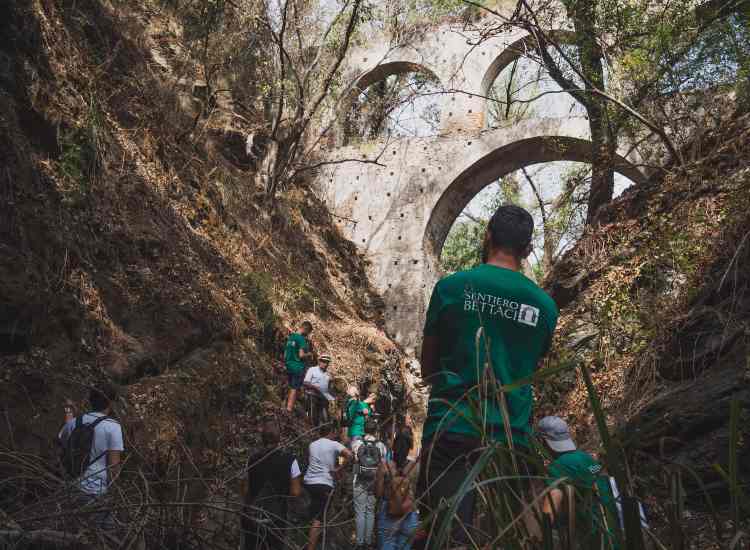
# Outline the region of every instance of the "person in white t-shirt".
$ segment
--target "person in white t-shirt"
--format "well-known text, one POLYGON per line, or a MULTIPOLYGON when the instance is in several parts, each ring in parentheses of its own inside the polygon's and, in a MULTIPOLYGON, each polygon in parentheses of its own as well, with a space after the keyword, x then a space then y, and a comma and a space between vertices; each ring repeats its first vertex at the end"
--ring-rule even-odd
POLYGON ((337 466, 339 457, 343 456, 345 462, 352 459, 353 455, 345 446, 335 440, 336 430, 329 424, 323 424, 320 429, 321 437, 309 445, 309 464, 304 479, 304 486, 311 498, 310 509, 310 514, 313 518, 310 530, 308 549, 315 550, 320 536, 329 501, 334 489, 334 475, 346 465, 337 466))
MULTIPOLYGON (((124 450, 123 433, 119 422, 111 416, 113 403, 117 400, 117 388, 110 384, 105 384, 90 391, 89 398, 92 411, 75 417, 70 403, 65 406, 65 423, 59 434, 60 441, 65 448, 69 438, 78 425, 95 424, 90 450, 88 463, 83 473, 75 482, 83 498, 79 500, 87 504, 93 503, 105 495, 119 475, 121 464, 121 455, 124 450)), ((110 513, 104 512, 97 519, 97 523, 110 525, 110 513)))
POLYGON ((335 401, 335 397, 329 392, 330 374, 328 371, 331 360, 331 356, 327 354, 321 354, 318 361, 318 365, 310 368, 306 373, 303 384, 307 395, 311 402, 311 423, 316 427, 329 420, 328 411, 329 402, 335 401))

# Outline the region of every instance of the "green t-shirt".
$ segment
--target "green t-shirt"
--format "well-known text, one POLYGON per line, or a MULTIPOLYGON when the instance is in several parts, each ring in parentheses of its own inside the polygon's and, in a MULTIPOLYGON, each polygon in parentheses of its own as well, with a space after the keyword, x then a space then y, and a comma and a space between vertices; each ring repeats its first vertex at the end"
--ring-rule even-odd
POLYGON ((348 416, 350 420, 350 425, 348 431, 348 436, 351 437, 358 436, 363 437, 365 433, 366 416, 362 411, 369 410, 369 405, 363 401, 352 399, 349 404, 348 412, 348 416))
MULTIPOLYGON (((438 338, 439 372, 432 377, 432 386, 423 436, 426 440, 439 431, 479 437, 484 433, 492 440, 506 441, 499 398, 496 392, 490 391, 480 404, 477 384, 487 379, 484 367, 488 359, 497 382, 504 385, 529 377, 536 369, 540 358, 548 351, 558 316, 558 310, 553 300, 533 282, 520 272, 484 264, 473 269, 456 273, 439 281, 433 291, 426 317, 424 336, 434 335, 438 338)), ((532 411, 532 390, 530 384, 506 393, 513 439, 518 444, 527 445, 532 411)))
POLYGON ((307 352, 309 349, 309 344, 306 338, 300 333, 294 332, 289 337, 286 343, 285 350, 285 364, 288 374, 299 374, 305 371, 305 365, 299 357, 299 349, 303 350, 307 352))
POLYGON ((548 484, 563 478, 568 478, 571 484, 576 487, 576 530, 579 534, 597 536, 604 532, 608 538, 614 537, 611 529, 604 528, 606 514, 602 514, 602 506, 609 509, 609 517, 606 521, 617 517, 617 509, 608 476, 601 474, 602 466, 589 454, 580 450, 562 453, 558 458, 551 463, 548 469, 549 480, 548 484))

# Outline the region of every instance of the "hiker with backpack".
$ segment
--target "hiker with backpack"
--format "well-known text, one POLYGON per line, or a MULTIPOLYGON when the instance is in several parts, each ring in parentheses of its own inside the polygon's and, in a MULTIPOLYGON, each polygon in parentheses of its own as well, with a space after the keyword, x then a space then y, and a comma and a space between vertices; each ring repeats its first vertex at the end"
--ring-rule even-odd
POLYGON ((418 463, 408 458, 413 447, 414 437, 410 428, 405 427, 396 435, 393 448, 393 460, 381 462, 376 475, 375 491, 378 498, 382 499, 378 519, 378 550, 409 550, 418 526, 418 516, 414 499, 414 488, 418 472, 418 463))
POLYGON ((263 448, 251 456, 248 462, 247 477, 247 490, 244 509, 241 520, 242 550, 274 550, 287 547, 288 529, 287 517, 288 503, 290 497, 299 497, 302 492, 302 476, 299 463, 295 455, 280 445, 280 431, 277 422, 269 421, 262 426, 261 436, 263 448))
POLYGON ((305 375, 303 384, 306 391, 306 396, 309 400, 310 412, 310 421, 314 427, 318 427, 321 423, 328 422, 329 418, 328 413, 328 409, 330 401, 335 401, 335 397, 329 392, 330 374, 328 371, 331 360, 330 354, 321 354, 318 360, 318 365, 310 368, 305 375))
MULTIPOLYGON (((62 462, 67 476, 75 481, 77 495, 74 500, 84 506, 97 505, 107 493, 117 478, 121 468, 121 455, 124 450, 123 433, 119 422, 111 416, 113 405, 117 398, 117 389, 113 384, 106 383, 90 390, 89 397, 91 411, 77 416, 73 415, 72 406, 68 403, 64 409, 66 421, 58 436, 62 449, 62 462)), ((112 517, 110 511, 102 511, 93 515, 94 524, 106 528, 112 527, 112 517)))
POLYGON ((336 433, 337 427, 332 426, 333 423, 326 423, 319 428, 320 438, 309 445, 309 464, 304 479, 304 486, 310 497, 310 514, 312 521, 309 535, 308 550, 315 550, 323 528, 327 521, 328 509, 335 485, 335 479, 339 473, 353 457, 352 452, 336 440, 336 433), (343 458, 344 463, 338 466, 339 458, 343 458))
POLYGON ((356 537, 356 548, 362 550, 372 548, 373 542, 373 534, 376 516, 376 507, 375 484, 378 468, 386 459, 388 453, 386 445, 377 439, 378 425, 374 420, 368 419, 365 425, 365 434, 363 439, 357 439, 352 445, 352 451, 355 458, 353 486, 353 499, 355 515, 356 537))
POLYGON ((308 321, 302 322, 298 331, 290 333, 285 346, 284 360, 288 377, 289 393, 288 392, 286 411, 292 413, 300 389, 302 388, 305 374, 305 361, 313 355, 310 349, 309 337, 313 330, 312 324, 308 321))

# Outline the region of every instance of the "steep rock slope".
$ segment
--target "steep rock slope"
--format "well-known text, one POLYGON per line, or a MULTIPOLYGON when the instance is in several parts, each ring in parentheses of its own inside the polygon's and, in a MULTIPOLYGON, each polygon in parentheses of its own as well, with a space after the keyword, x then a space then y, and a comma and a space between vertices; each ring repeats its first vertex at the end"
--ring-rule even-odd
MULTIPOLYGON (((0 401, 3 419, 0 442, 5 449, 47 458, 50 469, 63 400, 70 397, 83 408, 88 386, 108 378, 126 385, 121 410, 129 451, 129 466, 152 480, 179 480, 193 502, 226 488, 204 480, 242 461, 260 417, 279 410, 286 377, 278 360, 288 330, 305 318, 315 323, 314 344, 334 355, 333 371, 342 384, 378 377, 383 369, 399 379, 401 355, 380 328, 380 300, 369 288, 362 259, 353 245, 341 237, 328 213, 302 182, 271 206, 253 185, 251 166, 234 126, 191 133, 194 117, 184 109, 174 85, 151 55, 158 45, 146 29, 169 18, 144 3, 111 4, 101 1, 42 0, 4 3, 0 9, 0 166, 0 329, 6 351, 22 352, 0 356, 0 401)), ((0 487, 0 505, 18 509, 55 489, 46 480, 0 487)), ((11 469, 19 466, 4 454, 0 466, 11 469)), ((161 487, 175 494, 174 483, 161 487)), ((289 433, 298 429, 290 420, 289 433)))
MULTIPOLYGON (((728 465, 730 402, 737 399, 745 416, 750 408, 750 374, 748 370, 750 303, 750 118, 731 121, 702 144, 702 151, 691 151, 696 159, 647 185, 631 189, 609 207, 602 217, 602 225, 587 233, 555 269, 548 286, 562 310, 555 350, 547 366, 587 364, 614 433, 632 456, 636 480, 666 501, 666 488, 660 476, 668 465, 681 464, 699 475, 706 487, 700 487, 684 469, 688 499, 694 504, 702 503, 704 489, 726 500, 728 490, 713 464, 728 465)), ((580 440, 594 448, 599 441, 585 387, 578 370, 572 369, 541 384, 541 413, 568 413, 580 440)), ((741 424, 739 458, 741 478, 750 479, 750 451, 746 418, 741 424)))

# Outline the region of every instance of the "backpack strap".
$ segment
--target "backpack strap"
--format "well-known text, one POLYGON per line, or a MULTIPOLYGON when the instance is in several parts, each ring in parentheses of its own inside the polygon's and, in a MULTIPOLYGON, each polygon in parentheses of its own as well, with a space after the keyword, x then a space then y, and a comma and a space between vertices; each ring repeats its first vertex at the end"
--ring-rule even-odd
MULTIPOLYGON (((111 419, 108 415, 104 415, 95 419, 94 421, 88 424, 94 432, 93 436, 95 439, 95 429, 103 420, 111 419)), ((107 451, 106 449, 95 458, 90 460, 88 464, 90 465, 96 462, 104 456, 106 455, 107 451)), ((94 443, 92 439, 92 448, 94 443)), ((80 417, 82 422, 82 415, 81 417, 80 417)))

